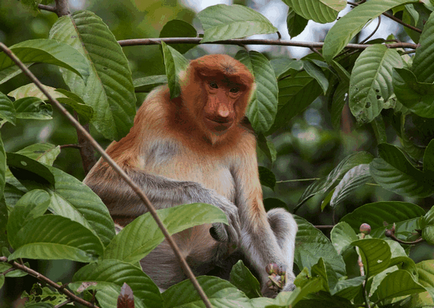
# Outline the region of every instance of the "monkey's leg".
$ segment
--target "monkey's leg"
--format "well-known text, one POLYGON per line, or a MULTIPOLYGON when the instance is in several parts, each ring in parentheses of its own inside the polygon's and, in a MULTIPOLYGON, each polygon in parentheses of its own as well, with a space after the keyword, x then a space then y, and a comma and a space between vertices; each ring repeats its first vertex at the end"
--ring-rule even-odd
POLYGON ((267 214, 268 220, 273 231, 276 237, 278 243, 287 262, 286 268, 282 269, 284 273, 285 277, 285 283, 282 289, 284 291, 292 291, 295 287, 293 283, 295 277, 293 273, 293 266, 295 247, 295 240, 298 227, 292 215, 285 210, 281 208, 270 210, 267 214))

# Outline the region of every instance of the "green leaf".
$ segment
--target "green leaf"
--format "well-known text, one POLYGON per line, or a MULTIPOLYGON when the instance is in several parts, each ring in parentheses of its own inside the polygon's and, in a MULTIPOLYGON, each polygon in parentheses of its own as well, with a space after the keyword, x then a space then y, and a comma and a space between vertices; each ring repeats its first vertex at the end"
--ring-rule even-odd
POLYGON ((48 193, 43 190, 36 189, 26 193, 17 203, 16 203, 9 216, 7 228, 8 232, 8 239, 12 246, 17 247, 16 243, 20 241, 16 239, 16 237, 19 231, 29 222, 34 219, 43 215, 46 211, 50 203, 50 197, 48 193))
POLYGON ((284 127, 292 118, 305 110, 318 96, 322 94, 322 89, 316 80, 308 75, 306 72, 300 72, 294 76, 292 75, 287 78, 283 79, 278 82, 279 90, 279 95, 278 100, 279 100, 277 113, 275 121, 273 125, 267 133, 267 135, 273 133, 278 129, 284 127))
POLYGON ((425 215, 421 220, 420 225, 421 223, 422 233, 422 238, 430 244, 434 244, 434 205, 425 215))
POLYGON ((403 68, 403 63, 399 54, 396 50, 390 49, 383 45, 376 44, 369 47, 362 52, 355 62, 350 81, 349 96, 349 106, 352 113, 356 118, 358 122, 368 123, 374 120, 380 113, 382 109, 386 107, 386 102, 393 92, 392 80, 393 68, 403 68))
POLYGON ((311 270, 312 274, 313 277, 318 276, 322 279, 325 290, 329 292, 334 289, 338 281, 338 278, 336 272, 334 272, 330 265, 321 258, 320 258, 317 264, 313 265, 311 270))
POLYGON ((309 269, 318 262, 320 258, 327 262, 339 276, 345 275, 345 264, 341 256, 336 251, 332 244, 329 240, 321 231, 317 229, 311 224, 302 218, 294 215, 294 217, 298 225, 298 230, 296 238, 296 246, 295 250, 294 261, 297 265, 299 269, 306 267, 309 269))
POLYGON ((43 165, 36 161, 21 154, 13 153, 7 153, 7 163, 10 170, 13 174, 24 186, 29 185, 31 188, 47 186, 53 186, 55 182, 54 177, 52 173, 48 167, 43 165))
POLYGON ((239 260, 232 268, 230 275, 230 283, 231 283, 240 290, 244 292, 249 298, 255 298, 261 296, 261 289, 259 281, 256 278, 244 264, 242 260, 239 260))
POLYGON ((347 14, 338 20, 334 26, 328 32, 324 41, 323 54, 324 57, 327 62, 331 62, 336 55, 348 44, 353 37, 357 35, 369 21, 375 19, 383 13, 397 6, 407 3, 418 2, 415 0, 371 0, 356 7, 347 14))
POLYGON ((96 282, 96 286, 91 288, 98 290, 97 294, 101 292, 105 295, 103 296, 111 305, 104 307, 116 307, 117 296, 111 296, 111 290, 106 288, 109 286, 115 286, 118 296, 123 283, 127 283, 131 288, 133 290, 134 296, 146 302, 146 307, 152 307, 159 308, 163 306, 162 297, 157 286, 155 284, 141 269, 130 264, 122 262, 118 260, 104 260, 91 264, 87 265, 76 272, 73 278, 73 283, 69 285, 72 289, 77 290, 82 282, 96 282))
POLYGON ((290 0, 284 0, 285 3, 291 8, 299 15, 309 20, 312 20, 319 23, 326 23, 334 21, 337 17, 338 13, 346 7, 346 2, 342 0, 327 1, 313 0, 298 1, 290 0))
POLYGON ((418 281, 431 295, 434 299, 434 260, 426 260, 416 264, 416 266, 418 274, 418 281))
POLYGON ((381 272, 389 267, 391 256, 391 251, 389 245, 384 240, 376 239, 362 239, 364 240, 353 241, 352 245, 359 247, 359 252, 361 256, 365 271, 366 276, 369 277, 373 276, 381 272))
POLYGON ((329 86, 329 81, 328 81, 320 67, 319 67, 311 61, 306 60, 304 61, 303 62, 303 66, 306 72, 318 82, 322 89, 325 96, 329 86))
POLYGON ((434 81, 434 15, 432 12, 429 17, 424 26, 419 42, 420 46, 416 50, 415 57, 414 55, 412 70, 417 77, 418 80, 422 82, 431 83, 434 81))
MULTIPOLYGON (((2 70, 0 70, 0 84, 2 84, 6 82, 14 77, 18 75, 22 72, 20 68, 19 67, 15 65, 2 70)), ((27 68, 31 66, 33 63, 26 63, 23 65, 27 67, 27 68)))
POLYGON ((154 88, 160 85, 167 84, 168 82, 166 75, 156 75, 152 76, 149 76, 140 78, 133 80, 134 87, 136 92, 149 92, 154 88))
POLYGON ((9 261, 19 258, 42 259, 50 260, 59 259, 66 259, 81 262, 89 262, 94 259, 92 255, 96 254, 101 255, 103 252, 103 247, 99 238, 80 224, 65 217, 50 215, 35 218, 21 228, 14 238, 15 242, 10 244, 16 249, 9 257, 9 261))
POLYGON ((412 71, 405 69, 395 69, 393 75, 393 84, 396 96, 400 102, 412 112, 424 118, 434 118, 434 84, 419 82, 412 71))
MULTIPOLYGON (((159 35, 160 38, 177 37, 197 37, 197 32, 193 26, 186 22, 181 20, 171 20, 165 24, 159 35)), ((182 54, 186 53, 189 50, 195 47, 195 44, 174 44, 170 46, 182 54)))
POLYGON ((385 278, 384 278, 379 286, 375 292, 374 291, 373 297, 376 300, 383 300, 389 298, 394 298, 411 294, 424 292, 426 290, 420 284, 415 281, 413 277, 408 271, 404 270, 398 270, 388 274, 385 278))
POLYGON ((369 164, 363 164, 356 166, 349 170, 344 176, 337 186, 336 186, 330 201, 330 206, 335 207, 342 203, 343 201, 348 199, 348 198, 352 192, 358 189, 371 179, 369 171, 369 164))
POLYGON ((276 184, 276 178, 274 173, 269 169, 265 167, 261 166, 259 166, 259 177, 261 184, 274 190, 274 188, 276 184))
POLYGON ((161 42, 167 79, 168 79, 168 83, 170 91, 171 98, 178 97, 181 93, 181 88, 179 82, 179 78, 181 73, 186 70, 188 64, 188 60, 181 54, 173 48, 167 45, 163 42, 161 42))
MULTIPOLYGON (((150 214, 147 213, 137 218, 131 223, 126 226, 120 233, 116 235, 110 244, 106 248, 103 259, 115 259, 130 263, 138 262, 156 247, 164 240, 164 236, 156 223, 150 214), (147 230, 143 233, 139 230, 147 230)), ((227 223, 226 215, 222 211, 216 207, 208 204, 195 203, 193 204, 187 204, 170 208, 158 210, 158 214, 171 235, 191 227, 207 223, 227 223)))
POLYGON ((292 38, 300 34, 306 28, 308 21, 307 19, 299 15, 290 7, 289 8, 286 21, 287 23, 288 33, 290 36, 292 38))
POLYGON ((95 112, 91 122, 95 127, 105 138, 118 140, 127 134, 132 126, 136 107, 136 100, 128 61, 114 36, 100 18, 90 11, 79 11, 70 15, 59 18, 50 31, 50 38, 63 42, 73 47, 86 57, 91 69, 89 78, 86 84, 76 76, 61 69, 65 82, 73 92, 81 97, 86 104, 92 107, 95 112))
POLYGON ((14 101, 14 105, 16 113, 15 115, 17 119, 25 119, 46 120, 52 120, 52 106, 44 102, 40 99, 35 97, 28 97, 24 98, 14 101))
POLYGON ((362 164, 366 164, 371 162, 373 158, 371 154, 367 152, 357 152, 350 155, 343 159, 339 164, 339 165, 332 170, 327 177, 316 181, 308 186, 300 198, 297 207, 313 196, 320 193, 324 193, 334 185, 346 173, 354 167, 362 164))
POLYGON ((101 239, 102 243, 106 246, 114 236, 114 225, 107 208, 101 200, 90 188, 74 177, 56 168, 50 167, 42 164, 25 156, 14 153, 8 153, 8 163, 12 172, 25 187, 30 188, 40 188, 45 190, 49 193, 51 198, 50 209, 54 214, 66 217, 80 224, 89 230, 101 239))
POLYGON ((60 153, 60 146, 56 146, 52 144, 46 143, 37 143, 26 147, 16 152, 18 154, 24 155, 41 163, 52 166, 57 157, 60 153))
POLYGON ((237 38, 240 38, 256 34, 263 34, 276 33, 278 30, 270 22, 267 18, 252 9, 245 6, 237 5, 228 6, 223 4, 211 6, 198 13, 197 16, 201 22, 204 30, 204 37, 201 42, 207 42, 237 38))
MULTIPOLYGON (((425 210, 418 205, 410 203, 397 201, 388 201, 384 202, 378 202, 366 204, 356 209, 351 213, 344 216, 341 220, 347 223, 358 233, 361 224, 366 223, 371 226, 371 235, 384 234, 385 222, 390 225, 394 223, 396 224, 397 234, 403 231, 400 226, 411 219, 416 220, 425 214, 425 210)), ((410 232, 414 231, 413 228, 410 232)))
POLYGON ((361 291, 363 287, 363 283, 365 279, 365 276, 358 276, 360 277, 355 277, 350 279, 342 280, 338 281, 338 282, 334 290, 333 289, 333 294, 335 294, 340 297, 350 300, 354 299, 357 295, 361 291))
MULTIPOLYGON (((198 281, 211 303, 213 307, 237 308, 241 307, 250 308, 257 308, 264 307, 268 304, 272 304, 274 300, 265 298, 257 298, 251 299, 247 298, 245 294, 240 291, 227 281, 216 277, 208 276, 200 276, 202 277, 197 277, 198 281)), ((163 294, 164 306, 165 308, 178 307, 203 307, 203 303, 197 292, 189 280, 186 280, 167 289, 163 294)))
POLYGON ((255 131, 259 133, 268 131, 274 121, 277 111, 277 107, 278 103, 277 99, 278 95, 278 87, 273 68, 267 58, 259 52, 253 51, 248 52, 243 50, 236 54, 235 58, 247 66, 251 71, 255 79, 256 89, 253 97, 249 104, 248 109, 246 114, 255 131))
POLYGON ((266 138, 264 134, 259 133, 257 136, 257 144, 259 148, 273 164, 275 161, 277 156, 277 152, 274 145, 270 140, 266 138))
POLYGON ((6 155, 4 147, 3 142, 0 134, 0 250, 4 246, 8 246, 7 234, 6 233, 6 228, 8 221, 8 210, 5 198, 5 188, 6 180, 5 175, 7 166, 6 165, 6 155))
POLYGON ((280 58, 270 59, 270 63, 275 73, 276 77, 276 78, 280 78, 282 75, 286 75, 287 74, 292 75, 288 72, 295 70, 296 71, 301 71, 303 68, 303 62, 300 60, 290 58, 286 57, 282 57, 280 58))
MULTIPOLYGON (((43 93, 35 84, 31 83, 19 87, 12 91, 8 93, 8 96, 15 98, 15 100, 28 97, 36 97, 44 101, 47 101, 48 99, 43 93)), ((43 87, 49 94, 55 98, 63 97, 65 96, 59 93, 55 91, 57 89, 49 86, 43 85, 43 87)))
MULTIPOLYGON (((10 47, 14 54, 24 63, 29 63, 38 62, 56 65, 67 69, 77 74, 86 81, 89 75, 89 65, 85 58, 76 50, 65 43, 49 39, 35 39, 21 42, 10 47)), ((0 71, 14 66, 16 64, 4 53, 0 53, 0 71)))
POLYGON ((77 113, 85 123, 87 123, 92 119, 94 115, 94 111, 93 108, 85 104, 85 102, 77 95, 73 93, 63 89, 56 89, 56 93, 59 94, 59 93, 63 96, 56 99, 61 103, 70 106, 73 110, 77 112, 77 113))
POLYGON ((6 95, 1 92, 0 93, 0 120, 0 127, 4 121, 10 122, 11 124, 15 125, 16 121, 16 113, 15 108, 13 103, 6 95))
POLYGON ((351 243, 354 241, 358 240, 357 234, 354 231, 349 224, 343 221, 341 221, 333 227, 330 234, 330 238, 333 245, 339 255, 343 255, 342 254, 347 248, 351 247, 351 243))
POLYGON ((378 147, 381 158, 374 159, 370 165, 370 172, 375 181, 384 188, 404 196, 423 198, 429 196, 434 193, 434 187, 432 182, 428 180, 424 173, 414 168, 401 151, 395 146, 387 144, 380 144, 378 147))

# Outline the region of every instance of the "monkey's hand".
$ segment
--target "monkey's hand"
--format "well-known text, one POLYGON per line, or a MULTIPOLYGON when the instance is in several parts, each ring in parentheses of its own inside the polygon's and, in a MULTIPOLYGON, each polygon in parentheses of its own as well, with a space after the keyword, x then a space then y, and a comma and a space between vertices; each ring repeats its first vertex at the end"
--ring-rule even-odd
POLYGON ((293 291, 295 288, 294 281, 295 277, 292 272, 287 272, 284 266, 279 265, 272 263, 266 266, 266 271, 269 275, 268 277, 269 279, 266 284, 266 288, 263 289, 263 295, 270 297, 275 297, 279 292, 284 291, 293 291))
POLYGON ((241 227, 238 209, 233 203, 213 190, 205 188, 201 184, 194 182, 185 182, 184 188, 186 193, 187 198, 186 202, 198 202, 211 204, 221 209, 226 214, 228 221, 228 225, 220 223, 214 223, 212 228, 210 229, 210 233, 216 241, 229 243, 238 246, 241 236, 241 227))

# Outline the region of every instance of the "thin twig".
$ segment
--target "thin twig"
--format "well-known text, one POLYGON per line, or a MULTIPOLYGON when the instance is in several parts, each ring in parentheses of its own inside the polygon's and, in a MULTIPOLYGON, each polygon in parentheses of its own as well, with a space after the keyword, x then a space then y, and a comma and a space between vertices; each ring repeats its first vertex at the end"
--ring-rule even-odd
POLYGON ((138 185, 128 176, 124 170, 119 167, 116 163, 80 124, 45 88, 42 84, 24 64, 14 55, 10 49, 0 42, 0 47, 21 69, 31 80, 45 95, 72 124, 92 145, 101 155, 103 158, 119 175, 131 188, 140 198, 145 205, 147 209, 158 225, 179 261, 184 272, 191 281, 200 296, 206 307, 212 308, 211 303, 210 302, 181 253, 176 243, 173 239, 162 221, 159 217, 154 207, 138 185))
MULTIPOLYGON (((75 295, 74 293, 67 289, 63 288, 59 285, 47 277, 24 265, 18 263, 14 261, 8 262, 7 257, 0 257, 0 262, 10 263, 14 268, 23 271, 39 280, 44 282, 55 289, 64 294, 69 298, 78 303, 91 308, 98 308, 98 307, 75 295)), ((0 43, 0 48, 2 44, 4 44, 0 43)))
POLYGON ((362 44, 366 43, 377 31, 379 29, 381 22, 381 16, 382 15, 378 16, 378 22, 376 27, 371 34, 366 37, 363 41, 361 41, 362 44))
MULTIPOLYGON (((214 44, 237 45, 272 45, 289 46, 311 48, 322 48, 325 43, 319 42, 305 42, 282 40, 256 39, 233 39, 201 43, 202 38, 181 38, 149 38, 137 39, 119 40, 118 43, 124 47, 128 46, 147 45, 160 45, 162 41, 168 44, 214 44)), ((386 47, 391 48, 411 48, 415 49, 419 45, 412 43, 408 43, 400 42, 402 43, 385 44, 386 47)), ((371 45, 359 44, 347 44, 344 48, 355 49, 365 49, 371 45)))
MULTIPOLYGON (((388 13, 385 12, 381 14, 383 15, 406 27, 417 32, 421 33, 423 31, 415 27, 404 22, 398 18, 388 13)), ((349 4, 355 6, 357 6, 363 3, 356 3, 349 1, 346 2, 349 4)))
POLYGON ((38 8, 41 10, 49 11, 52 12, 57 13, 56 8, 48 5, 38 4, 38 8))
POLYGON ((421 238, 420 238, 414 241, 408 242, 410 241, 404 241, 396 237, 395 232, 395 225, 394 223, 391 229, 386 229, 385 232, 385 236, 388 237, 401 244, 410 245, 414 245, 420 243, 425 239, 421 238))
POLYGON ((314 225, 315 228, 320 229, 331 229, 336 225, 314 225))

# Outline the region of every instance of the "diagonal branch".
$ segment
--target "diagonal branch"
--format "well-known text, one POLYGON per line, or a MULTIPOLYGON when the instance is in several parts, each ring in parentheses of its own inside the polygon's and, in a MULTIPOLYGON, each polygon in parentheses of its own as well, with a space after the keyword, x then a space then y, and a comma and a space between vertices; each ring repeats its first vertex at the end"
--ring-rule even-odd
POLYGON ((128 176, 124 170, 119 167, 116 163, 104 150, 96 141, 80 124, 44 87, 42 84, 24 64, 14 55, 10 49, 0 42, 0 49, 4 51, 16 64, 22 70, 50 101, 72 124, 76 129, 79 132, 86 138, 105 160, 119 175, 131 188, 139 197, 145 205, 147 209, 154 219, 174 252, 185 274, 189 278, 199 294, 202 300, 207 308, 212 308, 211 303, 210 302, 181 253, 176 243, 159 217, 154 207, 138 185, 128 176))
POLYGON ((18 269, 34 277, 40 281, 44 282, 69 298, 73 301, 78 303, 86 307, 95 308, 99 308, 91 303, 77 296, 72 292, 64 287, 56 283, 40 273, 24 265, 18 263, 14 261, 8 262, 7 257, 0 257, 0 262, 10 263, 14 267, 12 268, 18 269))

